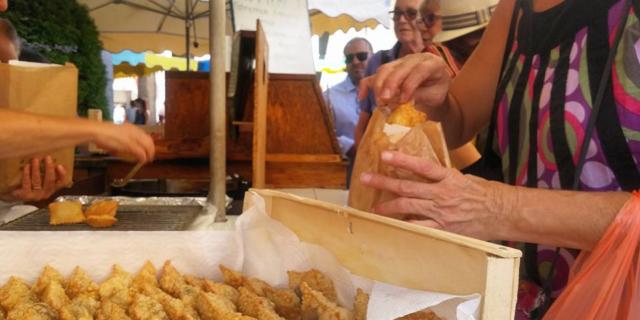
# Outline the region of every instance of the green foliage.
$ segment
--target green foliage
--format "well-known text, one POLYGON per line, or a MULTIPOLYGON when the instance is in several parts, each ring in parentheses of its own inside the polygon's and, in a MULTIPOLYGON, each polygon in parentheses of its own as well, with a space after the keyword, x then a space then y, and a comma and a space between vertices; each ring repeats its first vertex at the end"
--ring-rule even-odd
POLYGON ((99 33, 86 7, 80 4, 75 0, 9 0, 9 11, 1 15, 12 21, 21 37, 52 62, 62 64, 68 62, 75 64, 79 71, 78 104, 78 113, 85 117, 88 108, 101 108, 106 118, 110 118, 110 114, 105 93, 106 77, 104 66, 101 60, 102 45, 98 37, 99 33))

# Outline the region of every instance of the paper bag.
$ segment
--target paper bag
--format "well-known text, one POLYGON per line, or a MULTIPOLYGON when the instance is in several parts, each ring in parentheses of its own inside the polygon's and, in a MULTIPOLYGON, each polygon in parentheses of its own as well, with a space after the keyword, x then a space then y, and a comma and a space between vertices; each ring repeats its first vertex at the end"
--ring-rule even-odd
POLYGON ((375 204, 396 198, 397 195, 364 186, 360 183, 359 176, 364 172, 380 173, 387 176, 418 181, 423 181, 424 179, 408 171, 396 169, 390 166, 383 164, 380 158, 381 153, 386 150, 400 151, 406 154, 428 159, 446 167, 451 167, 451 162, 440 123, 428 121, 408 129, 406 133, 402 132, 394 133, 388 126, 385 133, 385 124, 390 111, 386 108, 376 108, 374 112, 358 149, 354 166, 349 195, 349 206, 360 210, 369 211, 375 204))
MULTIPOLYGON (((7 108, 12 110, 47 115, 69 117, 75 117, 77 106, 78 71, 74 65, 70 64, 63 65, 41 64, 18 62, 10 62, 10 64, 0 63, 0 108, 7 108)), ((70 185, 73 178, 74 152, 74 146, 20 158, 0 159, 0 194, 10 192, 21 184, 21 168, 35 156, 42 157, 46 155, 51 155, 57 164, 63 165, 67 172, 67 181, 70 185)))

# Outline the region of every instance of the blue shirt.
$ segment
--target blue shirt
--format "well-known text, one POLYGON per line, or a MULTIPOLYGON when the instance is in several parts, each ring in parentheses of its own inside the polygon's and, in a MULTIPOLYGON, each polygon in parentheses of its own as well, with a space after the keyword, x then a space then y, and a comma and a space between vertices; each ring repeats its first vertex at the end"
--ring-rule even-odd
MULTIPOLYGON (((389 50, 382 50, 375 53, 370 59, 367 64, 366 72, 365 73, 365 77, 375 74, 377 70, 380 66, 384 64, 392 61, 398 59, 401 44, 398 42, 389 50)), ((369 92, 366 98, 360 102, 360 110, 371 114, 376 107, 375 98, 372 91, 369 92)))
POLYGON ((357 99, 357 88, 348 76, 345 80, 325 90, 323 94, 325 102, 333 112, 336 132, 342 155, 346 157, 346 154, 353 145, 355 128, 359 118, 359 103, 357 99))

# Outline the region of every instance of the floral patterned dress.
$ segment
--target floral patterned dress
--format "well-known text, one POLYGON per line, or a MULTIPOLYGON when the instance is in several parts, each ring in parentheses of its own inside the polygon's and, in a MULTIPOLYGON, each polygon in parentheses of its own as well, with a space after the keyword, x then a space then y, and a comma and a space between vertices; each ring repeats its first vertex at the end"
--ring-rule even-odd
MULTIPOLYGON (((502 69, 501 79, 498 85, 491 128, 494 136, 490 155, 501 164, 505 182, 515 185, 551 189, 573 189, 576 168, 589 119, 603 76, 608 76, 601 105, 579 180, 580 191, 602 191, 633 190, 640 187, 640 172, 637 165, 640 160, 640 25, 638 0, 567 0, 547 11, 533 12, 531 0, 517 1, 502 69), (604 75, 605 65, 623 15, 629 15, 615 56, 610 74, 604 75), (632 1, 631 10, 623 11, 625 1, 632 1)), ((546 296, 555 299, 566 285, 570 268, 578 251, 528 244, 514 244, 525 251, 517 314, 517 319, 538 318, 546 296)))

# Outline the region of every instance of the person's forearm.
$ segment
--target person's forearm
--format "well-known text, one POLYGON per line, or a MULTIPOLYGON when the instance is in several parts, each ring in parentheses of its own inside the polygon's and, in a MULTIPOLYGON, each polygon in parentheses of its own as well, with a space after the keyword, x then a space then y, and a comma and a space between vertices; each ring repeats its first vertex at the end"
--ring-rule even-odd
POLYGON ((581 192, 538 189, 504 186, 502 192, 503 202, 501 219, 498 229, 500 240, 507 240, 546 244, 556 246, 589 250, 595 246, 622 207, 631 195, 624 192, 581 192))
POLYGON ((428 111, 428 115, 430 120, 441 122, 448 147, 451 150, 458 148, 470 141, 473 137, 474 133, 470 132, 469 130, 465 130, 465 125, 463 115, 457 102, 452 94, 450 93, 445 100, 442 106, 434 108, 430 108, 428 111))
POLYGON ((95 130, 94 125, 87 120, 73 117, 68 118, 45 116, 0 109, 0 152, 0 158, 15 157, 25 156, 56 149, 61 147, 72 146, 90 141, 94 138, 94 134, 95 130))

